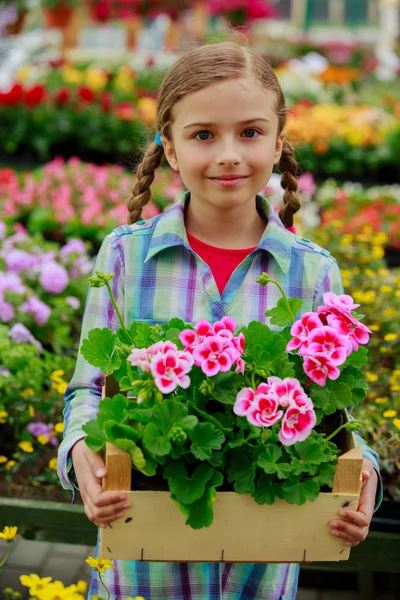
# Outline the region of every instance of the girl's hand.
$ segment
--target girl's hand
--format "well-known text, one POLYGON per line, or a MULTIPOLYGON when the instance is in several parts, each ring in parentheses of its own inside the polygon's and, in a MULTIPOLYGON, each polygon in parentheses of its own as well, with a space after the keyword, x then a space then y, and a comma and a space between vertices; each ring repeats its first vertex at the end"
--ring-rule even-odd
POLYGON ((102 487, 102 478, 106 473, 106 468, 102 458, 101 453, 96 453, 89 449, 83 438, 75 443, 71 451, 72 461, 78 484, 81 497, 84 503, 85 513, 89 520, 102 528, 106 527, 108 523, 123 516, 122 511, 132 505, 126 501, 126 495, 119 492, 104 491, 102 487))
POLYGON ((356 546, 366 539, 369 530, 369 526, 372 519, 375 503, 375 499, 378 481, 378 477, 372 462, 365 458, 363 461, 362 480, 362 486, 357 511, 347 510, 341 510, 339 513, 341 519, 336 519, 330 522, 331 529, 331 533, 343 539, 344 546, 356 546))

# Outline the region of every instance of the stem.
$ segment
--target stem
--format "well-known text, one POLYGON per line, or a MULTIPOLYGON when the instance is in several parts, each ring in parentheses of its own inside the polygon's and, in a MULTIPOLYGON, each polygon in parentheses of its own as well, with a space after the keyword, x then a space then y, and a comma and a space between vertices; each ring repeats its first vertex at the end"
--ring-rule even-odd
POLYGON ((0 563, 0 568, 4 566, 6 562, 9 557, 11 550, 12 543, 9 543, 8 546, 7 551, 4 558, 3 559, 0 563))
POLYGON ((126 328, 120 312, 115 300, 109 281, 106 281, 105 283, 109 292, 111 301, 114 307, 116 313, 120 322, 122 328, 127 337, 127 338, 130 342, 132 345, 132 340, 129 332, 126 328))
POLYGON ((340 426, 332 433, 327 437, 325 437, 326 441, 328 441, 332 439, 334 437, 343 429, 347 427, 349 423, 347 422, 340 426))
POLYGON ((255 392, 256 388, 255 373, 255 372, 253 372, 251 376, 251 377, 252 386, 255 392))
POLYGON ((106 600, 109 600, 110 598, 110 593, 107 587, 103 581, 99 570, 98 572, 99 578, 101 583, 105 589, 108 595, 107 596, 106 600))
POLYGON ((286 304, 288 312, 289 312, 291 318, 291 322, 294 323, 294 316, 291 309, 290 305, 286 296, 281 286, 277 281, 270 279, 269 282, 271 282, 275 284, 279 289, 286 304))

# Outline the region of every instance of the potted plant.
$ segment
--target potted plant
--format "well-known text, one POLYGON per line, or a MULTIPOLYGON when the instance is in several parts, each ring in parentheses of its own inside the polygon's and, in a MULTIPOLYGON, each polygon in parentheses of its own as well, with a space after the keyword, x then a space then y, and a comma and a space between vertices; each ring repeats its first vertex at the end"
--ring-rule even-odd
MULTIPOLYGON (((105 489, 123 489, 134 495, 132 514, 102 531, 101 551, 111 558, 140 558, 150 560, 180 560, 187 550, 191 560, 205 560, 212 550, 214 560, 252 561, 260 560, 299 561, 305 549, 311 560, 339 560, 348 558, 348 552, 330 538, 326 525, 339 506, 356 506, 360 492, 361 452, 349 431, 360 425, 347 419, 345 408, 361 403, 368 387, 360 368, 366 361, 367 350, 359 345, 368 342, 370 330, 363 324, 351 297, 327 293, 317 313, 305 313, 299 321, 294 318, 303 303, 298 298, 288 298, 284 294, 275 308, 266 312, 274 332, 265 324, 255 321, 238 331, 232 318, 226 317, 213 324, 203 320, 194 327, 178 319, 152 326, 135 321, 128 330, 116 308, 122 326, 115 334, 107 328, 92 330, 82 344, 81 351, 86 360, 117 380, 113 390, 109 378, 97 417, 84 425, 85 441, 94 452, 105 449, 109 480, 105 481, 105 489), (244 510, 253 524, 260 519, 271 527, 279 521, 282 535, 275 534, 273 548, 264 535, 257 534, 257 545, 247 541, 245 527, 230 527, 244 510), (163 544, 166 531, 150 539, 149 515, 160 514, 171 529, 168 549, 163 544), (339 334, 339 326, 348 324, 349 337, 339 334), (132 466, 134 485, 138 492, 129 492, 132 466), (171 499, 178 505, 186 520, 177 511, 171 499), (241 535, 248 543, 240 544, 241 535)), ((112 302, 116 306, 109 282, 114 275, 97 272, 89 281, 92 287, 107 286, 112 302)), ((260 285, 277 284, 265 273, 257 280, 260 285)))

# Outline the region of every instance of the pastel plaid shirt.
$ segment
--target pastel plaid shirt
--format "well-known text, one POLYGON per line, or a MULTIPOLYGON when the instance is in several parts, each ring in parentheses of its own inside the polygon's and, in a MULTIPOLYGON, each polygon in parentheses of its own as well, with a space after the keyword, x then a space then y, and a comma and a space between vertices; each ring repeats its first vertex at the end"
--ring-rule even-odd
MULTIPOLYGON (((168 211, 149 220, 119 227, 106 237, 97 256, 96 267, 104 272, 114 272, 113 291, 126 325, 137 319, 151 324, 164 322, 176 316, 192 324, 204 318, 214 322, 226 314, 234 317, 239 328, 254 320, 269 323, 263 313, 275 306, 280 296, 278 288, 273 285, 262 287, 255 281, 261 273, 266 272, 281 285, 287 296, 296 296, 304 301, 297 318, 304 312, 316 310, 325 292, 343 293, 340 272, 336 261, 327 250, 286 230, 267 199, 257 196, 257 209, 268 222, 259 244, 234 271, 220 296, 209 266, 190 248, 184 221, 185 204, 191 200, 187 191, 168 211)), ((297 592, 298 564, 272 564, 152 563, 132 561, 113 561, 117 568, 107 570, 102 576, 110 591, 112 600, 139 595, 150 600, 293 600, 297 592)), ((87 421, 96 417, 104 380, 103 374, 96 368, 89 365, 79 352, 73 377, 65 393, 64 437, 58 451, 58 473, 62 486, 73 491, 77 486, 69 453, 75 442, 85 436, 81 428, 87 421)), ((105 287, 89 289, 82 326, 81 342, 91 329, 109 327, 115 331, 120 325, 105 287)), ((365 458, 370 458, 379 473, 377 455, 358 437, 365 458)), ((101 593, 102 586, 98 579, 97 572, 93 571, 89 595, 101 593)), ((378 507, 382 496, 381 484, 376 498, 378 507)))

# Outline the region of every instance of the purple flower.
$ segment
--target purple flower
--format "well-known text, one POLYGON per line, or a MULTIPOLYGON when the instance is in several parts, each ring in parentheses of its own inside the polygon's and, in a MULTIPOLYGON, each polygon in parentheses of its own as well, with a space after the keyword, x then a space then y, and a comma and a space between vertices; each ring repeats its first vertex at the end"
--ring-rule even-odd
POLYGON ((40 325, 45 325, 49 318, 51 311, 50 307, 41 301, 35 296, 30 296, 27 300, 20 308, 23 313, 32 315, 36 323, 40 325))
POLYGON ((24 270, 33 270, 38 267, 39 261, 37 257, 19 249, 13 249, 5 255, 5 262, 8 270, 12 272, 18 272, 24 270))
POLYGON ((8 335, 14 343, 29 344, 33 344, 40 351, 42 350, 42 346, 39 341, 37 341, 29 330, 21 323, 17 323, 9 330, 8 335))
POLYGON ((67 258, 69 254, 75 253, 80 254, 86 254, 86 250, 84 242, 81 239, 72 239, 60 249, 60 254, 62 258, 62 262, 65 264, 67 258))
POLYGON ((56 437, 52 437, 51 439, 50 437, 49 443, 51 446, 56 447, 59 445, 59 441, 56 437))
POLYGON ((12 304, 4 300, 1 293, 0 294, 0 321, 4 322, 5 323, 9 322, 14 316, 14 309, 12 304))
POLYGON ((65 298, 66 303, 70 306, 75 310, 77 310, 80 306, 80 301, 78 298, 71 296, 69 296, 65 298))
POLYGON ((11 374, 10 371, 7 367, 1 366, 0 369, 0 376, 2 376, 6 378, 10 377, 11 374))
POLYGON ((25 288, 20 277, 17 273, 10 273, 0 272, 0 293, 6 290, 18 294, 22 294, 25 292, 25 288))
POLYGON ((39 277, 39 281, 45 291, 49 293, 55 294, 59 294, 63 292, 68 285, 69 281, 68 273, 64 267, 53 262, 51 262, 46 264, 41 268, 41 272, 39 277))
POLYGON ((53 426, 52 425, 48 425, 42 422, 32 422, 26 427, 27 431, 37 438, 42 435, 43 435, 49 438, 53 430, 53 426))
POLYGON ((86 256, 82 256, 75 260, 74 265, 70 268, 69 273, 72 278, 77 279, 81 277, 86 275, 92 271, 92 263, 86 256))

